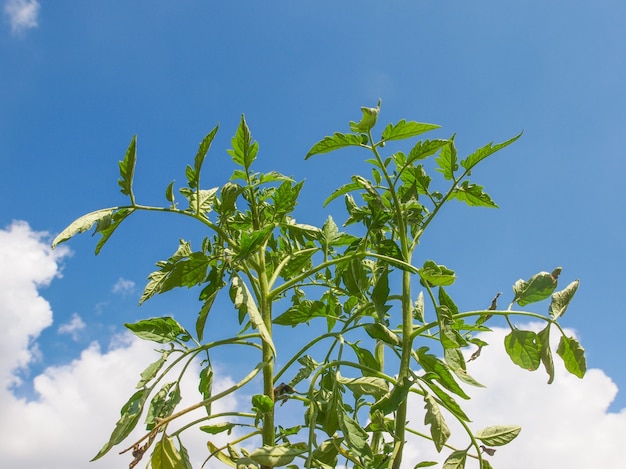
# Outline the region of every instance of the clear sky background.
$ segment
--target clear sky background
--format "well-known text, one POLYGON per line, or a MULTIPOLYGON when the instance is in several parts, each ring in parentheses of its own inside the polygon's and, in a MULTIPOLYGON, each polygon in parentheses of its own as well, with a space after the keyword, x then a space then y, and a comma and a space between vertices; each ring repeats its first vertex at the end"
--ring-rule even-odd
MULTIPOLYGON (((536 467, 621 467, 626 426, 626 316, 622 302, 626 276, 624 175, 626 168, 626 4, 622 1, 376 1, 342 2, 151 0, 63 1, 3 0, 0 30, 0 416, 0 458, 6 467, 38 468, 126 467, 129 459, 112 454, 91 465, 86 464, 106 440, 143 367, 155 359, 150 346, 124 335, 122 324, 143 317, 172 314, 184 323, 194 321, 196 292, 175 292, 136 307, 144 282, 156 262, 174 252, 179 238, 199 239, 198 228, 184 220, 142 215, 127 220, 97 258, 92 253, 97 241, 86 234, 51 253, 50 240, 75 218, 91 210, 126 203, 117 186, 117 166, 134 134, 138 134, 137 199, 162 205, 165 186, 173 179, 184 182, 184 166, 192 161, 200 140, 218 121, 222 127, 212 147, 204 179, 211 187, 223 184, 233 168, 226 152, 242 112, 260 145, 259 170, 276 170, 306 181, 297 215, 301 223, 322 224, 329 212, 320 205, 327 194, 364 168, 357 154, 334 153, 303 161, 310 145, 334 131, 348 131, 348 121, 360 118, 359 106, 373 106, 382 97, 381 125, 404 118, 442 125, 433 136, 448 137, 454 133, 461 156, 493 140, 501 142, 524 130, 522 138, 475 170, 473 180, 483 185, 501 209, 472 209, 460 204, 449 205, 425 238, 416 261, 431 258, 456 270, 459 281, 450 291, 463 310, 485 307, 498 290, 509 300, 513 282, 562 265, 562 286, 579 277, 581 285, 562 322, 586 346, 589 372, 582 381, 561 371, 550 387, 543 372, 531 374, 509 363, 502 350, 503 329, 488 336, 491 344, 471 372, 488 387, 467 404, 477 424, 518 423, 525 428, 515 443, 495 453, 493 466, 510 469, 536 467)), ((245 367, 234 357, 222 357, 223 386, 245 367)), ((416 461, 430 447, 414 443, 416 461)), ((328 209, 342 221, 341 202, 328 209)))

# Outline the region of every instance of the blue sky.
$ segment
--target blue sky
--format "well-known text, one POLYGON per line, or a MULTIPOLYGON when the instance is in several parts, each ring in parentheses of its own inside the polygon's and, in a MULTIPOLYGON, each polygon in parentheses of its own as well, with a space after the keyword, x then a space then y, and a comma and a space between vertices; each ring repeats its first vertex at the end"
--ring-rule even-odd
MULTIPOLYGON (((415 1, 308 2, 98 1, 39 2, 35 0, 4 0, 0 36, 0 224, 1 254, 0 317, 5 324, 0 367, 4 413, 2 433, 29 434, 29 414, 42 429, 37 438, 55 467, 81 468, 107 438, 120 408, 139 369, 152 359, 148 349, 121 336, 123 323, 147 316, 173 314, 185 321, 186 312, 196 307, 195 292, 177 292, 136 307, 145 279, 157 261, 173 253, 179 238, 197 240, 203 234, 189 222, 144 215, 128 220, 97 258, 93 255, 95 240, 85 234, 51 255, 46 246, 71 220, 91 210, 125 203, 117 185, 117 166, 134 134, 138 135, 137 193, 145 203, 164 204, 163 192, 170 180, 184 181, 184 166, 192 161, 201 138, 219 121, 221 128, 211 150, 204 180, 217 187, 233 170, 226 152, 242 112, 260 146, 259 170, 276 170, 306 181, 297 215, 302 223, 322 224, 329 212, 320 205, 328 193, 365 168, 357 154, 331 154, 303 161, 311 144, 360 117, 359 106, 373 106, 382 97, 382 124, 404 118, 440 124, 439 138, 454 134, 461 155, 492 141, 503 141, 524 130, 524 137, 476 170, 475 178, 501 207, 497 210, 449 206, 424 239, 418 259, 432 258, 456 270, 459 281, 451 292, 464 310, 485 307, 497 290, 509 295, 514 281, 561 265, 564 285, 579 277, 581 285, 562 322, 582 340, 592 374, 580 382, 563 377, 548 390, 544 377, 498 370, 502 380, 511 380, 516 406, 502 405, 521 420, 533 414, 553 423, 568 412, 574 424, 560 430, 573 460, 561 467, 609 466, 615 453, 566 435, 607 431, 603 441, 620 441, 615 429, 626 428, 625 316, 621 302, 626 264, 623 180, 626 146, 626 51, 626 4, 618 1, 585 2, 415 1), (89 421, 82 412, 65 408, 73 395, 100 396, 89 421), (115 360, 128 364, 128 373, 91 377, 88 369, 114 370, 115 360), (58 439, 58 420, 68 420, 68 439, 58 439), (583 448, 598 459, 584 466, 583 448), (80 439, 80 449, 70 452, 67 446, 80 439)), ((524 440, 503 452, 501 467, 515 468, 516 461, 550 461, 551 450, 524 440)), ((39 467, 38 455, 7 441, 0 450, 17 467, 39 467)), ((340 202, 329 209, 339 221, 343 219, 340 202)), ((236 357, 224 357, 224 367, 236 368, 236 357)), ((114 456, 107 464, 125 464, 114 456)))

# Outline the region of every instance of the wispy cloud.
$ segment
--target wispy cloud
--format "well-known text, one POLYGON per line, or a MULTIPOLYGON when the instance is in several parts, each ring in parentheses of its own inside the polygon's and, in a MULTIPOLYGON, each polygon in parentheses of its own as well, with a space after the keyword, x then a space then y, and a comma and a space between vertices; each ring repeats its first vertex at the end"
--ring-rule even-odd
POLYGON ((135 289, 135 282, 120 277, 113 287, 112 290, 113 293, 124 295, 128 295, 134 293, 135 289))
POLYGON ((73 313, 71 320, 67 323, 60 325, 57 331, 60 334, 69 334, 74 341, 78 340, 78 332, 85 328, 86 326, 85 322, 82 319, 77 313, 73 313))
POLYGON ((38 26, 38 20, 40 8, 40 3, 36 0, 5 0, 4 12, 8 19, 11 26, 11 30, 13 34, 19 34, 38 26))

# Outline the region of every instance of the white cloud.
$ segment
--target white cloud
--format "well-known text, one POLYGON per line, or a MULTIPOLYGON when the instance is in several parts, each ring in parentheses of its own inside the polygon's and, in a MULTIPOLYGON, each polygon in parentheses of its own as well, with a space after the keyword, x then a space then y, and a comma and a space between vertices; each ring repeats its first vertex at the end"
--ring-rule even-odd
POLYGON ((7 0, 4 7, 4 11, 10 22, 12 32, 15 34, 21 33, 27 30, 38 26, 38 17, 40 9, 40 3, 36 0, 7 0))
POLYGON ((84 329, 86 326, 85 322, 82 319, 77 313, 73 313, 71 320, 67 323, 60 325, 57 330, 58 334, 70 334, 73 340, 78 340, 78 332, 84 329))
POLYGON ((52 312, 49 304, 38 292, 38 288, 47 286, 53 278, 61 275, 58 262, 70 252, 63 246, 55 251, 50 250, 47 240, 47 234, 32 231, 27 222, 14 222, 5 229, 0 229, 0 315, 3 321, 0 344, 0 386, 6 386, 17 381, 12 371, 25 367, 33 358, 30 347, 41 331, 52 324, 52 312))
MULTIPOLYGON (((120 414, 120 408, 133 392, 141 371, 159 356, 153 350, 156 344, 140 340, 128 334, 115 336, 109 349, 104 352, 97 343, 92 343, 77 359, 63 366, 49 367, 33 381, 36 399, 32 400, 16 397, 11 387, 19 381, 15 374, 33 361, 38 349, 35 340, 44 329, 52 325, 52 312, 47 301, 40 296, 37 289, 49 284, 52 279, 59 276, 59 261, 70 252, 64 246, 50 251, 46 233, 35 232, 25 222, 15 222, 0 232, 0 316, 3 320, 0 336, 0 449, 3 467, 18 467, 22 469, 33 469, 43 467, 62 467, 68 469, 124 467, 133 459, 130 455, 118 456, 118 446, 101 459, 91 464, 87 463, 108 439, 120 414)), ((206 455, 206 440, 203 435, 193 431, 183 435, 183 440, 194 460, 194 467, 199 467, 206 455)), ((197 384, 192 379, 182 383, 183 404, 198 401, 197 384)), ((60 331, 74 332, 82 327, 80 317, 76 314, 70 322, 60 327, 60 331)), ((215 405, 216 412, 234 408, 234 397, 215 405)), ((217 392, 233 383, 226 377, 214 385, 217 392)), ((142 435, 139 428, 134 435, 142 435)), ((193 376, 194 364, 189 371, 193 376)))
POLYGON ((112 290, 113 293, 120 294, 124 296, 130 294, 134 293, 135 287, 135 282, 120 277, 113 287, 112 290))
MULTIPOLYGON (((468 401, 458 399, 472 421, 471 427, 475 430, 498 424, 521 425, 522 431, 514 441, 507 445, 499 448, 493 457, 488 458, 495 468, 518 469, 552 467, 566 467, 570 469, 585 469, 591 467, 620 467, 623 463, 622 445, 626 427, 626 408, 618 413, 612 413, 607 410, 617 394, 618 389, 611 379, 598 369, 590 369, 582 380, 565 371, 561 358, 554 354, 556 377, 551 385, 547 384, 547 375, 542 368, 534 372, 525 371, 512 363, 504 351, 503 340, 509 330, 496 329, 482 338, 491 344, 483 350, 479 359, 468 364, 468 372, 487 388, 465 387, 472 399, 468 401)), ((415 442, 414 449, 421 454, 432 454, 431 446, 422 442, 415 442)), ((459 446, 467 446, 467 439, 459 438, 459 446)), ((412 418, 413 422, 423 422, 423 415, 412 418)), ((453 434, 461 435, 462 430, 454 429, 453 434)), ((443 454, 450 454, 448 449, 443 454)))

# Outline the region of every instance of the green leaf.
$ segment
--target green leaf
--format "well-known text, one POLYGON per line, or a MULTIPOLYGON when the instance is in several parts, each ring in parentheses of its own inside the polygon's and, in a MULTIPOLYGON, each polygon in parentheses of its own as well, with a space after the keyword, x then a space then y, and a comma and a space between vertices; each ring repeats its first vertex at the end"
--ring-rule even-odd
POLYGON ((521 431, 521 427, 514 425, 500 425, 496 426, 491 426, 483 429, 476 432, 475 437, 488 446, 502 446, 507 444, 517 437, 521 431))
POLYGON ((447 365, 441 360, 434 355, 426 353, 428 351, 428 347, 421 347, 416 352, 418 361, 424 370, 424 371, 432 373, 443 387, 452 392, 465 399, 469 399, 469 397, 458 384, 447 365))
POLYGON ((137 337, 159 343, 167 343, 180 340, 184 342, 191 340, 189 332, 185 329, 172 317, 166 316, 164 317, 151 318, 132 323, 124 323, 125 327, 129 329, 137 337))
POLYGON ((431 286, 448 286, 453 284, 455 280, 455 272, 442 265, 437 265, 433 260, 427 260, 418 272, 422 280, 431 286))
POLYGON ((243 232, 241 236, 240 245, 236 258, 239 259, 244 259, 259 248, 268 238, 274 227, 273 225, 268 225, 262 229, 249 232, 243 232))
POLYGON ((461 185, 456 188, 452 194, 453 197, 465 203, 470 206, 479 206, 491 208, 498 208, 497 204, 493 201, 487 193, 483 191, 483 186, 473 184, 466 180, 461 185))
MULTIPOLYGON (((374 356, 371 351, 365 348, 359 347, 357 343, 348 343, 352 348, 357 357, 359 364, 366 367, 370 368, 374 370, 379 370, 380 366, 378 362, 374 356)), ((373 374, 366 370, 362 369, 361 371, 364 376, 370 376, 373 374)))
POLYGON ((424 425, 430 425, 430 431, 433 442, 438 452, 442 452, 441 451, 451 434, 439 407, 433 396, 429 394, 425 394, 424 397, 426 413, 424 420, 424 425))
POLYGON ((368 323, 363 326, 369 336, 377 340, 379 340, 392 346, 399 346, 401 342, 397 334, 388 329, 387 327, 380 323, 368 323))
POLYGON ((455 451, 451 453, 447 459, 443 463, 442 469, 464 469, 467 455, 467 451, 465 450, 463 451, 455 451))
POLYGON ((337 132, 332 135, 326 137, 314 145, 305 156, 305 160, 315 155, 333 151, 350 146, 362 146, 362 141, 360 135, 346 134, 337 132))
POLYGON ((438 464, 437 462, 433 461, 423 461, 414 466, 414 469, 416 469, 424 467, 430 467, 435 465, 438 464))
POLYGON ((145 403, 150 393, 151 388, 144 388, 134 393, 121 409, 121 416, 116 425, 108 441, 91 461, 97 460, 105 454, 114 446, 123 441, 131 432, 136 426, 139 420, 145 403))
POLYGON ((174 445, 171 438, 165 436, 156 443, 151 458, 151 469, 185 469, 184 461, 181 455, 174 445))
POLYGON ((575 280, 569 284, 566 288, 560 291, 553 294, 552 297, 551 303, 549 307, 549 314, 553 319, 557 319, 562 316, 565 312, 569 304, 578 288, 579 284, 579 280, 575 280))
POLYGON ((434 394, 436 397, 437 402, 445 408, 459 419, 467 422, 471 421, 457 402, 448 394, 434 383, 429 381, 425 380, 425 382, 434 394))
POLYGON ((521 137, 523 132, 520 132, 519 134, 512 138, 504 142, 499 144, 493 145, 493 142, 490 143, 477 150, 466 158, 461 161, 461 164, 465 169, 470 170, 475 166, 481 161, 492 154, 507 146, 511 144, 521 137))
POLYGON ((175 200, 173 187, 175 181, 172 181, 167 187, 165 193, 166 200, 172 204, 173 207, 175 204, 175 200))
POLYGON ((158 360, 152 363, 140 374, 141 378, 136 387, 138 389, 143 387, 149 382, 156 377, 157 374, 164 364, 166 362, 167 358, 171 352, 170 350, 166 350, 158 360))
POLYGON ((437 139, 435 140, 426 140, 417 142, 415 146, 411 149, 404 164, 408 166, 412 164, 416 161, 424 159, 434 154, 438 151, 445 146, 449 144, 450 140, 437 139))
POLYGON ((306 445, 296 443, 277 446, 263 446, 252 451, 248 456, 251 460, 265 467, 278 467, 285 466, 292 462, 296 456, 303 454, 306 450, 306 445))
POLYGON ((160 419, 169 417, 173 412, 175 408, 181 400, 180 388, 177 382, 171 382, 163 385, 159 391, 153 396, 147 413, 145 422, 147 430, 152 430, 160 419))
POLYGON ((537 334, 537 338, 540 344, 540 357, 545 369, 549 376, 548 384, 552 383, 555 375, 552 354, 550 347, 550 328, 551 324, 549 322, 546 327, 541 331, 537 334))
POLYGON ((220 126, 218 125, 206 135, 200 143, 197 153, 194 160, 194 166, 192 169, 189 165, 187 168, 186 174, 188 181, 189 188, 194 189, 199 187, 201 169, 212 142, 220 126))
POLYGON ((179 247, 176 253, 166 261, 156 263, 161 269, 150 274, 148 278, 148 282, 140 299, 139 303, 141 304, 156 294, 164 293, 174 288, 183 287, 191 288, 204 282, 207 274, 206 273, 212 259, 202 252, 191 252, 190 244, 181 240, 179 247))
MULTIPOLYGON (((213 370, 211 364, 207 362, 207 365, 200 371, 199 376, 198 390, 202 396, 203 400, 210 398, 212 394, 213 374, 213 370)), ((208 415, 211 415, 211 405, 210 403, 205 406, 208 415)))
POLYGON ((56 236, 51 245, 53 249, 59 244, 68 240, 75 235, 89 230, 99 221, 108 218, 119 209, 117 206, 113 208, 102 209, 83 215, 74 221, 60 233, 56 236))
POLYGON ((436 159, 438 167, 435 169, 442 173, 445 179, 449 180, 454 179, 454 173, 458 168, 457 151, 454 142, 454 136, 449 140, 447 145, 442 147, 440 154, 436 159))
POLYGON ((96 223, 95 233, 100 233, 102 237, 98 242, 95 249, 95 254, 98 255, 101 249, 121 223, 124 220, 132 213, 134 212, 134 208, 120 208, 113 213, 110 217, 106 217, 99 220, 96 223))
POLYGON ((398 140, 413 137, 432 130, 440 128, 440 126, 432 124, 422 123, 411 121, 408 122, 404 119, 395 124, 388 124, 381 135, 384 140, 398 140))
POLYGON ((381 273, 378 278, 372 292, 372 300, 379 317, 384 317, 389 308, 386 304, 389 296, 390 289, 389 288, 388 275, 389 271, 386 267, 381 273))
POLYGON ((245 119, 245 117, 242 113, 240 124, 231 142, 233 149, 226 150, 230 154, 234 162, 248 171, 251 165, 256 158, 258 151, 258 143, 253 140, 245 119))
POLYGON ((263 342, 270 346, 274 355, 276 355, 276 350, 271 336, 246 284, 239 276, 235 275, 231 281, 230 296, 235 306, 239 311, 240 315, 247 314, 253 327, 258 330, 263 342))
POLYGON ((218 434, 227 431, 229 435, 232 430, 236 425, 235 423, 225 422, 221 422, 215 424, 207 425, 203 425, 199 427, 199 431, 200 430, 206 433, 213 434, 218 434))
POLYGON ((567 370, 572 374, 582 379, 586 371, 586 360, 583 347, 580 344, 574 337, 568 337, 562 336, 557 349, 557 353, 562 359, 567 370))
POLYGON ((252 396, 251 401, 253 410, 262 413, 266 413, 271 411, 274 407, 274 403, 270 397, 264 394, 257 394, 252 396))
POLYGON ((344 441, 347 445, 349 449, 356 453, 359 457, 363 458, 372 457, 372 452, 368 442, 369 434, 360 426, 358 422, 349 417, 344 411, 339 411, 339 427, 343 433, 344 441))
POLYGON ((388 392, 387 382, 383 378, 375 377, 369 377, 347 378, 338 375, 337 381, 341 384, 346 386, 355 396, 368 395, 374 396, 376 398, 380 398, 388 392))
POLYGON ((299 358, 298 357, 298 362, 303 366, 289 383, 290 387, 294 387, 303 380, 308 378, 311 374, 319 365, 319 364, 308 355, 305 355, 299 358))
POLYGON ((226 285, 223 279, 224 270, 220 267, 212 267, 206 279, 207 284, 200 293, 199 299, 204 302, 198 315, 196 322, 196 332, 199 341, 202 341, 207 318, 210 311, 219 291, 226 285))
POLYGON ((134 197, 132 193, 132 186, 135 167, 136 159, 136 134, 132 139, 126 152, 124 159, 119 162, 120 178, 118 181, 122 194, 130 196, 132 204, 134 205, 134 197))
POLYGON ((375 126, 380 109, 381 103, 380 98, 376 108, 360 107, 363 114, 360 123, 350 122, 350 128, 353 132, 362 133, 367 133, 375 126))
POLYGON ((397 410, 401 403, 405 401, 413 383, 406 377, 402 382, 397 383, 388 393, 371 406, 371 412, 380 411, 383 415, 387 415, 397 410))
POLYGON ((413 308, 413 317, 418 321, 422 323, 424 322, 424 297, 423 292, 420 291, 420 292, 417 299, 414 303, 413 308))
POLYGON ((532 331, 525 331, 514 328, 505 338, 505 348, 512 361, 519 366, 530 371, 536 370, 540 366, 541 346, 536 333, 532 331))
POLYGON ((520 279, 514 284, 513 288, 515 296, 512 302, 517 302, 520 306, 524 306, 528 304, 546 299, 552 294, 557 285, 557 279, 551 274, 547 272, 541 272, 531 277, 528 281, 520 279))

